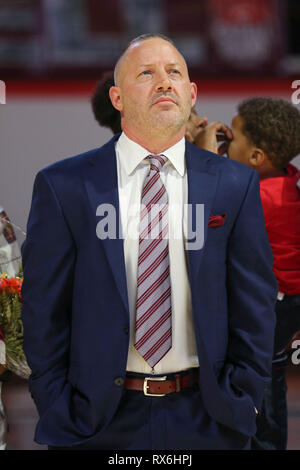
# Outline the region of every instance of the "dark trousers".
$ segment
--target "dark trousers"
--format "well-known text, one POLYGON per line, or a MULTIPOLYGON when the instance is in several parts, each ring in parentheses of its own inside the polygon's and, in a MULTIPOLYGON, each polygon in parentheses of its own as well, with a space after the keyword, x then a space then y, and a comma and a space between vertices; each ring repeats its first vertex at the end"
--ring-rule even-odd
POLYGON ((215 422, 206 412, 203 405, 200 390, 196 384, 191 387, 185 389, 178 393, 174 393, 161 397, 148 397, 139 391, 124 391, 119 407, 111 423, 103 431, 84 443, 69 448, 49 447, 49 450, 190 450, 203 449, 208 450, 221 449, 225 450, 250 449, 250 438, 215 422))
POLYGON ((287 388, 286 381, 286 371, 288 364, 288 355, 285 349, 290 342, 295 333, 300 329, 300 295, 286 296, 280 301, 276 301, 276 314, 277 320, 275 332, 274 349, 272 373, 272 380, 268 385, 265 390, 262 409, 257 418, 257 432, 251 443, 252 450, 285 450, 287 446, 288 426, 288 417, 286 397, 287 388))

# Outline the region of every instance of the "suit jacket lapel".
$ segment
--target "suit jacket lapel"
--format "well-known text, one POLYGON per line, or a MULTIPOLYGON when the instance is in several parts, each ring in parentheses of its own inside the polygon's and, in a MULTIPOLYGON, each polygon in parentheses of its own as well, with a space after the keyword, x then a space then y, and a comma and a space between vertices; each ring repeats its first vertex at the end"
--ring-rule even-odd
POLYGON ((186 142, 186 162, 188 177, 188 193, 189 215, 188 219, 189 233, 188 237, 190 241, 194 238, 191 234, 191 231, 196 232, 199 241, 199 236, 202 241, 200 248, 197 248, 197 245, 189 242, 188 253, 191 280, 197 277, 203 252, 202 248, 205 244, 207 233, 209 218, 217 186, 218 174, 210 168, 213 166, 209 164, 209 160, 216 157, 211 153, 198 149, 188 142, 186 142), (196 208, 200 203, 204 212, 204 219, 199 218, 200 210, 198 213, 198 217, 196 217, 197 212, 196 208))
MULTIPOLYGON (((124 256, 123 239, 119 237, 120 231, 120 222, 119 207, 118 186, 117 167, 115 149, 115 143, 119 136, 115 136, 97 152, 92 152, 87 158, 87 170, 84 176, 84 181, 95 219, 95 233, 97 225, 101 219, 97 211, 102 204, 103 212, 106 208, 109 212, 109 216, 111 221, 109 228, 112 232, 110 238, 98 239, 103 246, 118 289, 126 309, 129 313, 125 265, 124 256)), ((105 212, 101 214, 108 220, 105 212)))

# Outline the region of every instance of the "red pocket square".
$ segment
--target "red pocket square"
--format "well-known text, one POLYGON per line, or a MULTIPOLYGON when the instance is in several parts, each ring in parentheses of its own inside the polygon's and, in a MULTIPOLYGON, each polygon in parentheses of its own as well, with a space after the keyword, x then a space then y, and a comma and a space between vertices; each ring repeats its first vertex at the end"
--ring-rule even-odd
POLYGON ((224 213, 221 215, 213 215, 211 214, 209 218, 209 222, 208 226, 210 227, 214 227, 221 226, 225 224, 226 216, 228 214, 224 213))

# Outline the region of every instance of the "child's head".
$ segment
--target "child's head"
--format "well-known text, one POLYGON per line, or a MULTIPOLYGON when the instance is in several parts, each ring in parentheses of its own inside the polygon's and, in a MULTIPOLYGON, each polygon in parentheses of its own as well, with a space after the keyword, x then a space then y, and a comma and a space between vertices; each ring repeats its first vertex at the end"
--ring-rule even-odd
POLYGON ((232 129, 233 139, 230 144, 228 150, 228 156, 232 159, 248 165, 257 170, 260 175, 266 174, 271 170, 283 170, 291 159, 300 153, 300 114, 298 110, 288 102, 280 99, 266 98, 254 98, 241 102, 238 107, 238 114, 233 118, 232 125, 232 129))
POLYGON ((109 95, 109 89, 114 85, 114 81, 113 72, 106 72, 98 83, 93 95, 91 99, 92 108, 95 118, 99 125, 108 128, 115 134, 122 132, 121 125, 121 119, 120 112, 114 108, 111 102, 109 95))

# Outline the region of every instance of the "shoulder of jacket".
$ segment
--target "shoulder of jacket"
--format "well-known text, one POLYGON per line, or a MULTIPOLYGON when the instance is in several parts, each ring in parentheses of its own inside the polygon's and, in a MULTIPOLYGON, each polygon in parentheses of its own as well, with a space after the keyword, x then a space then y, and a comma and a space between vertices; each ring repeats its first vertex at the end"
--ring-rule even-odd
POLYGON ((225 179, 228 183, 232 184, 232 183, 236 184, 240 183, 244 184, 254 177, 255 178, 258 176, 256 171, 246 165, 236 161, 232 160, 225 156, 222 156, 206 150, 198 148, 191 144, 187 143, 188 152, 192 152, 193 158, 200 158, 205 161, 205 166, 208 171, 216 174, 219 173, 222 179, 225 179))

